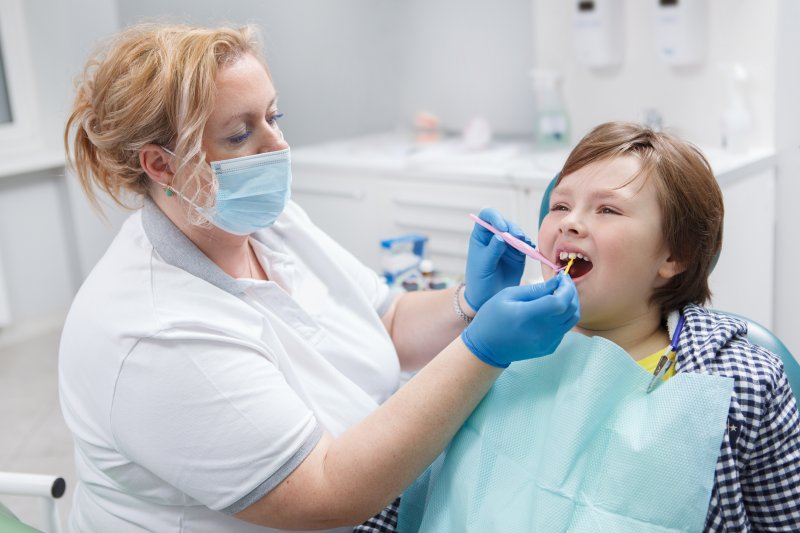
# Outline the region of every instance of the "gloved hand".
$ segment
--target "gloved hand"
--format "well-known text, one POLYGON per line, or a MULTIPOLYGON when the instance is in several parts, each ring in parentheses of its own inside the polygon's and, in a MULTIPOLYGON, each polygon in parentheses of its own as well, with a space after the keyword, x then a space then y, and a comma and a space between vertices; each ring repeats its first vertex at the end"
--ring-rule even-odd
POLYGON ((544 283, 506 288, 487 301, 461 335, 462 342, 480 359, 493 366, 504 368, 514 361, 534 358, 552 353, 560 343, 563 337, 578 321, 580 314, 578 294, 573 281, 568 275, 558 275, 544 283))
MULTIPOLYGON (((464 299, 477 312, 484 303, 499 291, 507 287, 519 285, 525 265, 525 255, 507 244, 498 236, 476 223, 471 234, 466 265, 464 299)), ((479 217, 488 222, 498 230, 508 232, 527 243, 533 244, 515 224, 505 220, 496 209, 486 208, 480 212, 479 217)))

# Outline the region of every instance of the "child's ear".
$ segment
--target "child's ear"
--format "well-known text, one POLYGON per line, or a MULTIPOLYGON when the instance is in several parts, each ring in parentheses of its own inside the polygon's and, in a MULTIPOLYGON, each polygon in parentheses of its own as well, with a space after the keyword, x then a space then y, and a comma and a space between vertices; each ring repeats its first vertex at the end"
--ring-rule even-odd
POLYGON ((687 270, 683 263, 677 261, 670 255, 662 264, 658 271, 658 275, 666 281, 679 274, 687 270))

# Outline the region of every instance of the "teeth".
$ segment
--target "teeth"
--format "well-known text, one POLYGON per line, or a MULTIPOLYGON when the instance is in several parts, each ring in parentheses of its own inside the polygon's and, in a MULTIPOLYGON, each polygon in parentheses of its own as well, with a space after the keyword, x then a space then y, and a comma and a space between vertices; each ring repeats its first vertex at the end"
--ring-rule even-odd
POLYGON ((561 251, 559 255, 559 260, 565 260, 578 258, 583 260, 590 261, 590 259, 586 256, 581 253, 561 251))

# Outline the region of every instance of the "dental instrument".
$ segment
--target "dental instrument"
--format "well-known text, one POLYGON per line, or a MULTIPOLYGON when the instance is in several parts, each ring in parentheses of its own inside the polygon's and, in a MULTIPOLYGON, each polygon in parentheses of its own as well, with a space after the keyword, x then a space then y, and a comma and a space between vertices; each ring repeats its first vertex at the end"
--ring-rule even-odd
POLYGON ((566 275, 568 274, 571 267, 575 259, 575 257, 571 257, 573 258, 570 258, 568 263, 563 271, 563 274, 566 275))
POLYGON ((495 234, 500 236, 505 242, 517 250, 534 259, 543 263, 555 271, 563 270, 550 261, 542 254, 537 250, 531 246, 507 232, 502 232, 491 225, 474 214, 470 213, 469 216, 474 221, 495 234))
POLYGON ((658 385, 673 363, 677 352, 679 338, 684 324, 684 316, 680 313, 679 318, 670 343, 658 363, 654 371, 654 374, 647 388, 647 394, 651 393, 658 385))

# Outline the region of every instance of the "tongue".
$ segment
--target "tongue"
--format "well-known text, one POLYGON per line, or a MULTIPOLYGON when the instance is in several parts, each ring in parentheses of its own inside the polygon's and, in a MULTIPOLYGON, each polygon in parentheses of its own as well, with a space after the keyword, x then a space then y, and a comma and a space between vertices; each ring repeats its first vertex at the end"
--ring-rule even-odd
POLYGON ((580 277, 588 273, 593 267, 592 263, 579 258, 575 258, 572 266, 569 271, 569 275, 574 278, 580 277))

